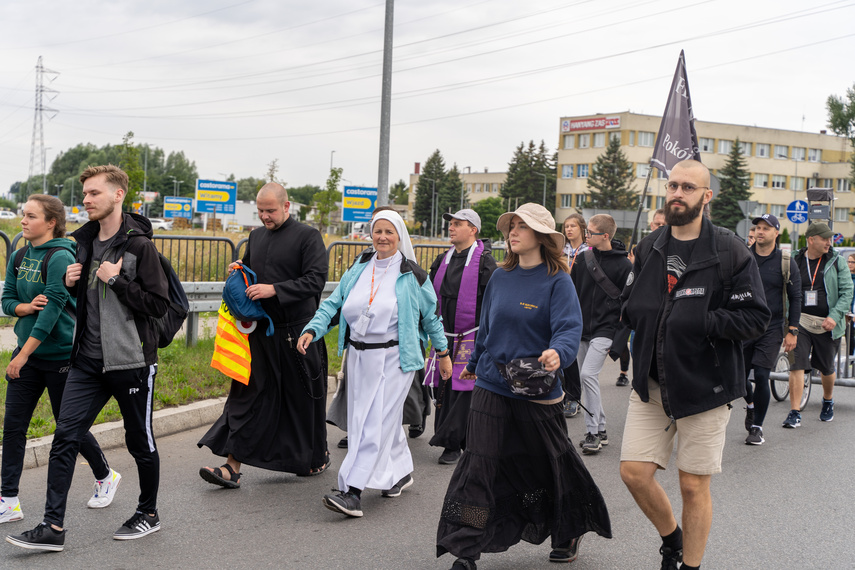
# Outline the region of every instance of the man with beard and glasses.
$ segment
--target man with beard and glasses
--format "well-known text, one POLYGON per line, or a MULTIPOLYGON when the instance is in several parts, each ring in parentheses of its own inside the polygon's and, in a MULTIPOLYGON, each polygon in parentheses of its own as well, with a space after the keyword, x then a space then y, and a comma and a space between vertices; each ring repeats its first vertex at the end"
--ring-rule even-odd
POLYGON ((667 186, 666 225, 640 241, 632 271, 622 294, 622 319, 635 333, 632 390, 626 420, 621 457, 621 477, 641 509, 662 538, 662 569, 700 567, 712 521, 711 474, 720 472, 727 423, 730 416, 730 402, 745 395, 744 365, 741 342, 762 335, 770 318, 758 269, 751 253, 732 232, 715 226, 701 213, 712 197, 709 171, 702 163, 688 159, 673 166, 667 186), (676 442, 676 458, 683 504, 681 530, 666 493, 655 478, 656 471, 667 466, 676 442))

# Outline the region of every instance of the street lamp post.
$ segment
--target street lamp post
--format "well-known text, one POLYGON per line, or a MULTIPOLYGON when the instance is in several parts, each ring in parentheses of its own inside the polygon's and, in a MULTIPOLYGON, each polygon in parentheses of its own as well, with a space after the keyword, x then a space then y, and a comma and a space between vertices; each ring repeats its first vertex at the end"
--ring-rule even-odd
POLYGON ((334 150, 333 149, 330 153, 330 171, 332 171, 333 167, 333 156, 336 151, 334 150))
POLYGON ((546 206, 546 201, 547 179, 547 175, 537 172, 533 173, 539 176, 542 176, 544 180, 543 187, 543 200, 542 204, 545 208, 546 206))
MULTIPOLYGON (((790 185, 793 191, 793 201, 797 201, 797 190, 794 183, 793 179, 798 177, 798 160, 794 159, 796 164, 795 165, 795 173, 794 177, 791 177, 791 183, 790 185)), ((794 239, 792 240, 793 246, 793 251, 798 250, 799 236, 798 224, 793 223, 793 227, 794 239)), ((776 157, 783 159, 789 159, 788 155, 782 154, 777 154, 776 157)), ((808 225, 810 222, 808 219, 808 225)))
POLYGON ((54 185, 57 190, 56 193, 57 198, 59 198, 61 189, 63 188, 63 184, 56 184, 54 185))
MULTIPOLYGON (((461 171, 461 196, 460 209, 464 209, 465 187, 465 179, 463 178, 463 174, 461 171)), ((468 171, 467 173, 471 174, 471 167, 468 166, 464 168, 468 171)))

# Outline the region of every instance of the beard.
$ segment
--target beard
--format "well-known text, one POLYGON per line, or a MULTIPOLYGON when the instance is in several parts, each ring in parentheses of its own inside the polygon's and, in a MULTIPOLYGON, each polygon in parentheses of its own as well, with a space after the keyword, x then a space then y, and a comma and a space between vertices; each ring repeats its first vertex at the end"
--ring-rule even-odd
POLYGON ((673 226, 683 226, 688 224, 695 220, 700 214, 704 206, 703 200, 699 200, 694 206, 690 206, 684 201, 680 199, 675 199, 666 203, 665 210, 665 218, 666 224, 673 226), (676 203, 683 204, 684 211, 677 211, 671 208, 676 203))
POLYGON ((97 221, 108 217, 112 214, 115 209, 116 205, 111 203, 108 208, 102 211, 96 211, 91 213, 89 217, 89 221, 97 221))

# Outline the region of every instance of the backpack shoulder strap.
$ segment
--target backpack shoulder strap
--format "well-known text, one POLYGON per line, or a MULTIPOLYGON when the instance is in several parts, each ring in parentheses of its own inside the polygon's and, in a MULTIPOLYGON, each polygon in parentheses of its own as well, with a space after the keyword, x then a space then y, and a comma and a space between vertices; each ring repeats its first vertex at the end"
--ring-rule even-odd
POLYGON ((42 282, 47 285, 48 265, 49 261, 54 253, 64 248, 60 247, 55 247, 49 249, 46 253, 42 262, 41 266, 41 270, 42 282))
POLYGON ((15 255, 13 268, 16 278, 17 278, 18 271, 28 250, 29 250, 30 246, 28 243, 27 245, 18 249, 15 255))
POLYGON ((734 265, 734 256, 731 248, 733 240, 733 233, 725 228, 716 227, 715 237, 716 243, 716 247, 720 260, 719 271, 723 284, 724 290, 728 293, 727 297, 732 289, 732 279, 735 272, 734 265))
POLYGON ((588 271, 594 279, 597 285, 612 299, 619 299, 621 292, 617 287, 608 277, 604 272, 597 261, 593 249, 586 249, 583 254, 588 271))

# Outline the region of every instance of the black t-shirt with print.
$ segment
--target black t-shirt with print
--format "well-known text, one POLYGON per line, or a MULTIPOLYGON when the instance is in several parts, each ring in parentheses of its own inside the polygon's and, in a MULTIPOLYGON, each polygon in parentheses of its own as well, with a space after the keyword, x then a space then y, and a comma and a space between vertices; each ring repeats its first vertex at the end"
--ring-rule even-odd
POLYGON ((802 282, 803 295, 802 296, 802 313, 820 317, 826 317, 829 313, 826 290, 824 284, 824 272, 827 260, 825 255, 815 260, 811 260, 805 255, 799 266, 802 282), (809 295, 807 292, 812 290, 816 292, 816 304, 808 307, 807 303, 809 295))

